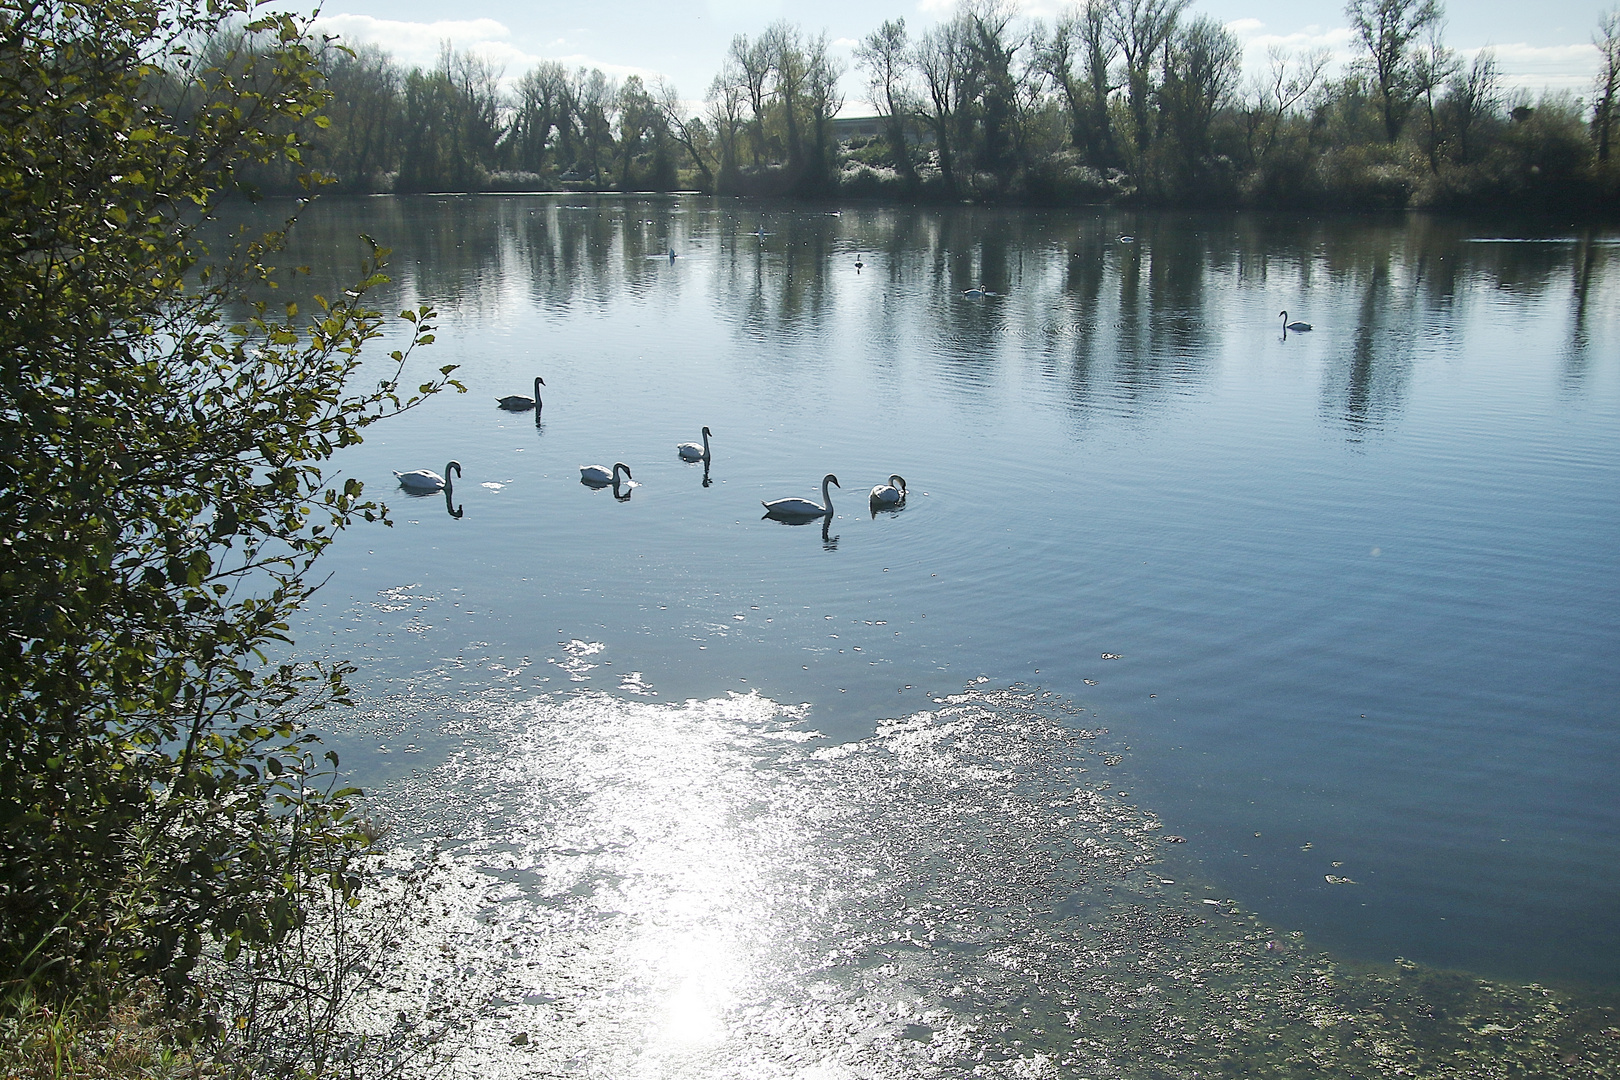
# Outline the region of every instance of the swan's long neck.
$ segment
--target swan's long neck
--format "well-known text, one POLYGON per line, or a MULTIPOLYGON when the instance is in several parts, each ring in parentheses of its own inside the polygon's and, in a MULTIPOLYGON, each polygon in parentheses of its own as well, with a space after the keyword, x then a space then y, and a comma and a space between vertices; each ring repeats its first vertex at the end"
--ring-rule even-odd
POLYGON ((535 402, 535 407, 538 412, 542 407, 542 401, 540 389, 543 381, 537 376, 534 381, 534 387, 533 394, 535 402))
POLYGON ((452 460, 446 463, 444 472, 445 490, 448 495, 453 485, 452 472, 459 475, 461 468, 458 461, 452 460))
POLYGON ((831 517, 833 509, 830 496, 830 478, 824 478, 822 487, 823 501, 823 505, 829 518, 831 517))
POLYGON ((702 433, 703 443, 703 456, 704 460, 708 460, 710 456, 709 438, 710 440, 709 431, 705 428, 702 433))

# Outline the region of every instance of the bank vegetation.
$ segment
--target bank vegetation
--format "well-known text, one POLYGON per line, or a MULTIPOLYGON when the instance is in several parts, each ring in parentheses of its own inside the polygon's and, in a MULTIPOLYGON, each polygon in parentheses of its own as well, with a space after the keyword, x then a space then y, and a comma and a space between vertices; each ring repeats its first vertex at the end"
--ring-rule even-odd
MULTIPOLYGON (((1616 91, 1620 86, 1620 13, 1604 13, 1593 33, 1601 68, 1588 97, 1508 91, 1491 49, 1463 57, 1446 44, 1440 0, 1351 0, 1346 10, 1356 57, 1340 76, 1330 75, 1328 52, 1272 49, 1262 71, 1243 72, 1241 45, 1230 31, 1180 0, 1083 0, 1053 21, 1019 18, 1003 0, 967 0, 951 19, 915 35, 900 18, 880 24, 854 51, 866 101, 847 102, 839 89, 844 67, 823 35, 779 21, 754 38, 738 35, 697 110, 669 84, 543 62, 515 78, 476 54, 445 48, 436 67, 406 69, 376 47, 329 45, 319 57, 330 99, 321 127, 307 130, 308 160, 352 191, 700 190, 720 194, 828 198, 1268 208, 1464 208, 1601 212, 1617 206, 1616 91), (870 111, 866 124, 847 117, 870 111)), ((287 186, 286 165, 257 177, 269 189, 287 186)))

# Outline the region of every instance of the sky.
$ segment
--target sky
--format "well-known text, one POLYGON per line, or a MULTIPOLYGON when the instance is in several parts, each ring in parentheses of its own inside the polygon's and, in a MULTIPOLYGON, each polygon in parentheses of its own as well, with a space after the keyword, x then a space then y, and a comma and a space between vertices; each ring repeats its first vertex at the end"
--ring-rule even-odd
MULTIPOLYGON (((650 84, 662 76, 689 102, 700 101, 737 33, 754 37, 777 18, 797 24, 808 34, 826 33, 833 50, 851 69, 843 78, 846 116, 869 115, 864 75, 854 69, 852 49, 884 20, 902 18, 913 35, 953 15, 958 0, 634 0, 588 3, 547 0, 466 0, 452 7, 429 0, 327 0, 318 27, 351 43, 375 42, 405 65, 434 66, 443 42, 485 56, 514 81, 540 60, 557 60, 570 67, 596 67, 619 79, 636 73, 650 84)), ((1548 89, 1588 96, 1598 62, 1591 38, 1606 3, 1578 0, 1453 0, 1447 6, 1446 43, 1467 60, 1480 48, 1493 47, 1505 87, 1537 95, 1548 89)), ((1206 15, 1226 25, 1245 46, 1245 80, 1264 68, 1268 46, 1331 49, 1337 64, 1351 57, 1350 33, 1341 0, 1194 0, 1188 15, 1206 15)), ((1050 22, 1073 0, 1020 0, 1018 13, 1050 22)))

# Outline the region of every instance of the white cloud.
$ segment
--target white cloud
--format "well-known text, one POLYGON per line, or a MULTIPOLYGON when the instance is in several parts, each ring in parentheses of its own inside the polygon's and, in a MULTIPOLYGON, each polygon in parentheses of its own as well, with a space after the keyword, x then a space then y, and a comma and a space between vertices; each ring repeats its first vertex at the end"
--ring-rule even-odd
POLYGON ((315 32, 338 35, 347 44, 374 44, 388 52, 404 67, 434 68, 439 63, 442 45, 448 41, 456 51, 482 56, 502 71, 502 82, 510 85, 542 60, 555 60, 571 70, 575 68, 597 68, 610 77, 621 81, 629 75, 639 75, 650 88, 662 74, 649 69, 607 62, 581 52, 557 55, 554 51, 576 43, 560 37, 545 44, 550 57, 531 53, 511 40, 513 32, 504 24, 491 18, 413 22, 379 19, 366 15, 341 14, 319 18, 315 32))
MULTIPOLYGON (((1567 91, 1580 95, 1588 95, 1599 66, 1600 55, 1598 49, 1590 43, 1555 46, 1532 46, 1522 43, 1485 46, 1493 51, 1505 88, 1536 94, 1544 90, 1567 91)), ((1471 62, 1480 49, 1457 50, 1464 62, 1471 62)))
MULTIPOLYGON (((1589 88, 1598 66, 1598 50, 1589 43, 1554 46, 1532 46, 1522 43, 1488 46, 1494 50, 1503 88, 1537 94, 1544 90, 1582 92, 1589 88)), ((1269 68, 1268 49, 1280 47, 1296 54, 1324 47, 1330 52, 1329 77, 1337 77, 1356 56, 1351 29, 1311 25, 1289 34, 1270 33, 1261 20, 1246 18, 1227 23, 1226 27, 1243 45, 1245 77, 1264 74, 1269 68)), ((1471 63, 1480 48, 1458 48, 1455 53, 1463 63, 1471 63)))
POLYGON ((565 68, 572 70, 577 68, 598 69, 610 78, 621 81, 631 75, 639 76, 649 89, 662 76, 661 72, 646 68, 605 62, 594 58, 587 54, 578 53, 548 58, 561 63, 565 68))
POLYGON ((443 20, 426 23, 380 19, 367 15, 339 14, 319 18, 314 26, 318 33, 339 35, 348 44, 372 43, 388 52, 404 66, 431 67, 437 64, 442 43, 448 41, 458 51, 477 53, 499 65, 516 63, 525 67, 537 60, 510 42, 511 30, 495 19, 443 20))

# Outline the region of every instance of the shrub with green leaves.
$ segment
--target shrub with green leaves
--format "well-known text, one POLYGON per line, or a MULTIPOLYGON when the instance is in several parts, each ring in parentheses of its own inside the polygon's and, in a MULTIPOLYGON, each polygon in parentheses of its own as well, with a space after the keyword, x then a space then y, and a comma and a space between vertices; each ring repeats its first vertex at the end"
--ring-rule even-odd
POLYGON ((309 303, 268 305, 282 232, 238 237, 227 254, 210 254, 199 232, 243 194, 243 170, 301 160, 295 130, 317 120, 324 95, 307 27, 289 16, 261 14, 250 0, 3 0, 0 4, 0 431, 0 962, 0 976, 62 986, 144 969, 184 996, 193 964, 210 938, 226 956, 273 945, 301 922, 311 890, 355 891, 349 855, 365 843, 350 791, 334 786, 335 763, 302 731, 301 718, 346 697, 343 665, 305 666, 267 659, 286 646, 289 616, 312 592, 311 565, 348 523, 385 515, 353 479, 329 482, 331 456, 361 439, 364 428, 454 383, 445 367, 410 391, 398 384, 413 349, 432 341, 432 310, 405 311, 401 346, 360 371, 364 346, 385 334, 385 319, 365 303, 386 253, 376 248, 352 290, 309 303))

